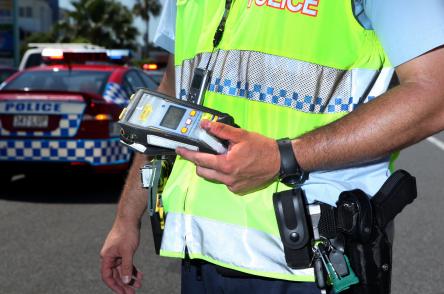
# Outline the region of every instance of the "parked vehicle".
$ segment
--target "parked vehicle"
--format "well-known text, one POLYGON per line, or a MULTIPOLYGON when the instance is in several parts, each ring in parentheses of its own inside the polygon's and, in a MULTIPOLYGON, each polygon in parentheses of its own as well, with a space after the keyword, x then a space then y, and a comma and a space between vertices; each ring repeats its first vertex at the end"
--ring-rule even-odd
POLYGON ((148 75, 155 80, 157 84, 160 84, 164 74, 165 68, 161 68, 158 64, 154 63, 145 63, 147 64, 143 64, 142 67, 146 74, 148 75))
MULTIPOLYGON (((75 60, 85 60, 90 58, 84 51, 81 56, 73 53, 60 55, 58 51, 51 51, 54 55, 46 54, 42 57, 54 61, 52 65, 33 67, 17 73, 5 81, 0 88, 0 163, 3 169, 19 169, 30 164, 37 164, 55 166, 84 167, 97 172, 120 172, 126 170, 132 155, 128 149, 119 143, 119 128, 117 124, 119 113, 127 105, 130 95, 141 87, 152 89, 157 87, 156 83, 140 69, 117 65, 95 64, 74 64, 75 60)), ((92 52, 91 59, 103 59, 96 52, 92 52)))
POLYGON ((91 52, 98 51, 102 52, 107 50, 103 47, 92 44, 86 43, 30 43, 21 60, 18 69, 23 70, 31 67, 40 66, 45 64, 45 57, 42 53, 44 50, 49 51, 59 50, 59 52, 74 52, 80 57, 82 53, 90 54, 91 52))

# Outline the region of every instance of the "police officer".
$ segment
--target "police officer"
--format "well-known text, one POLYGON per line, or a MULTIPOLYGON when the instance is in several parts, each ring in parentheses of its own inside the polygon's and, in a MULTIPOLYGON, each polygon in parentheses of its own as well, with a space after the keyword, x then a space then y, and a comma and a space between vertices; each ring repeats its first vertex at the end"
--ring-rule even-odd
MULTIPOLYGON (((289 189, 279 181, 295 176, 310 202, 318 201, 333 205, 342 191, 361 189, 371 198, 389 176, 394 152, 444 129, 444 16, 444 8, 440 0, 432 0, 426 4, 415 1, 315 1, 238 0, 234 1, 172 0, 166 3, 157 39, 158 44, 173 53, 158 91, 186 99, 195 69, 211 70, 211 78, 205 97, 205 105, 233 115, 240 129, 213 122, 205 122, 201 125, 210 133, 230 142, 229 152, 222 155, 213 155, 177 148, 178 158, 163 194, 163 203, 168 214, 160 255, 185 259, 182 275, 182 292, 190 293, 320 293, 314 282, 312 269, 292 270, 286 263, 271 200, 274 192, 289 189), (394 68, 401 84, 387 91, 394 68)), ((138 246, 140 222, 146 208, 146 194, 140 187, 138 171, 145 161, 144 156, 136 155, 119 203, 116 219, 102 249, 102 279, 116 293, 132 293, 141 286, 142 274, 133 267, 133 256, 138 246)))

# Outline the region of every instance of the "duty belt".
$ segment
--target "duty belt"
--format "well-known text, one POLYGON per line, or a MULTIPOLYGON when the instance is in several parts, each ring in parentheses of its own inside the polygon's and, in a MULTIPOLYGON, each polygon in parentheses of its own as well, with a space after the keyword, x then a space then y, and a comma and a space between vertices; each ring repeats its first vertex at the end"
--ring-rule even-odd
MULTIPOLYGON (((391 175, 375 196, 371 198, 362 191, 358 189, 341 193, 335 207, 321 203, 307 204, 305 195, 303 190, 299 188, 281 192, 274 194, 273 200, 278 224, 288 266, 294 269, 314 267, 318 285, 322 290, 332 286, 336 294, 359 282, 352 268, 354 268, 362 284, 373 283, 379 278, 386 282, 390 280, 390 275, 379 274, 379 270, 391 264, 391 245, 386 239, 385 228, 403 208, 412 202, 417 196, 415 178, 403 170, 399 170, 391 175), (372 251, 376 245, 385 248, 377 252, 382 256, 374 257, 372 251), (368 265, 372 269, 362 268, 363 264, 368 265), (368 262, 359 258, 374 260, 368 262), (389 254, 384 255, 387 250, 389 254)), ((390 293, 371 290, 375 293, 390 293)), ((363 290, 355 293, 368 293, 363 290)))

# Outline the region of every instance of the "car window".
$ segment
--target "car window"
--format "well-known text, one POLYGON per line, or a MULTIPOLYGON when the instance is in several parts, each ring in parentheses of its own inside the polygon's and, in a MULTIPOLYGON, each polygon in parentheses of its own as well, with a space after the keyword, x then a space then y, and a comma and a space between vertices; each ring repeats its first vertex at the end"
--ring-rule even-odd
POLYGON ((123 82, 122 87, 124 91, 127 95, 127 97, 130 97, 132 93, 136 92, 135 91, 132 86, 127 79, 124 79, 123 82))
POLYGON ((29 55, 25 65, 25 68, 33 67, 35 66, 39 66, 42 64, 42 60, 41 53, 33 53, 29 55))
POLYGON ((131 71, 130 71, 126 74, 124 79, 128 82, 132 89, 135 90, 139 88, 143 88, 144 87, 144 83, 140 76, 136 73, 137 72, 133 70, 131 71))
POLYGON ((159 84, 151 77, 144 73, 144 72, 141 71, 137 73, 141 76, 141 77, 145 85, 145 87, 151 90, 156 90, 159 84))
POLYGON ((48 70, 46 71, 35 71, 25 72, 7 84, 3 89, 10 90, 51 90, 56 91, 83 92, 101 94, 110 74, 109 72, 101 71, 90 71, 78 70, 80 71, 72 70, 71 71, 65 70, 56 71, 54 70, 48 70))
POLYGON ((159 85, 162 79, 164 74, 164 70, 156 70, 150 71, 152 70, 147 70, 143 73, 147 75, 152 79, 159 85))

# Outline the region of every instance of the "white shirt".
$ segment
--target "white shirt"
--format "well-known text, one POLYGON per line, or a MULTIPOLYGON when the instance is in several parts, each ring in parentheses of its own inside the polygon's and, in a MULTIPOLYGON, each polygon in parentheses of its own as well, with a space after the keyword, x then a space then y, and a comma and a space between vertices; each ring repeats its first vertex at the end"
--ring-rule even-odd
MULTIPOLYGON (((424 1, 410 0, 354 0, 354 8, 355 14, 363 26, 374 29, 390 59, 393 66, 399 65, 444 44, 444 0, 428 0, 424 1)), ((174 54, 175 27, 176 17, 176 0, 165 0, 163 10, 155 36, 154 41, 155 44, 174 54)))

